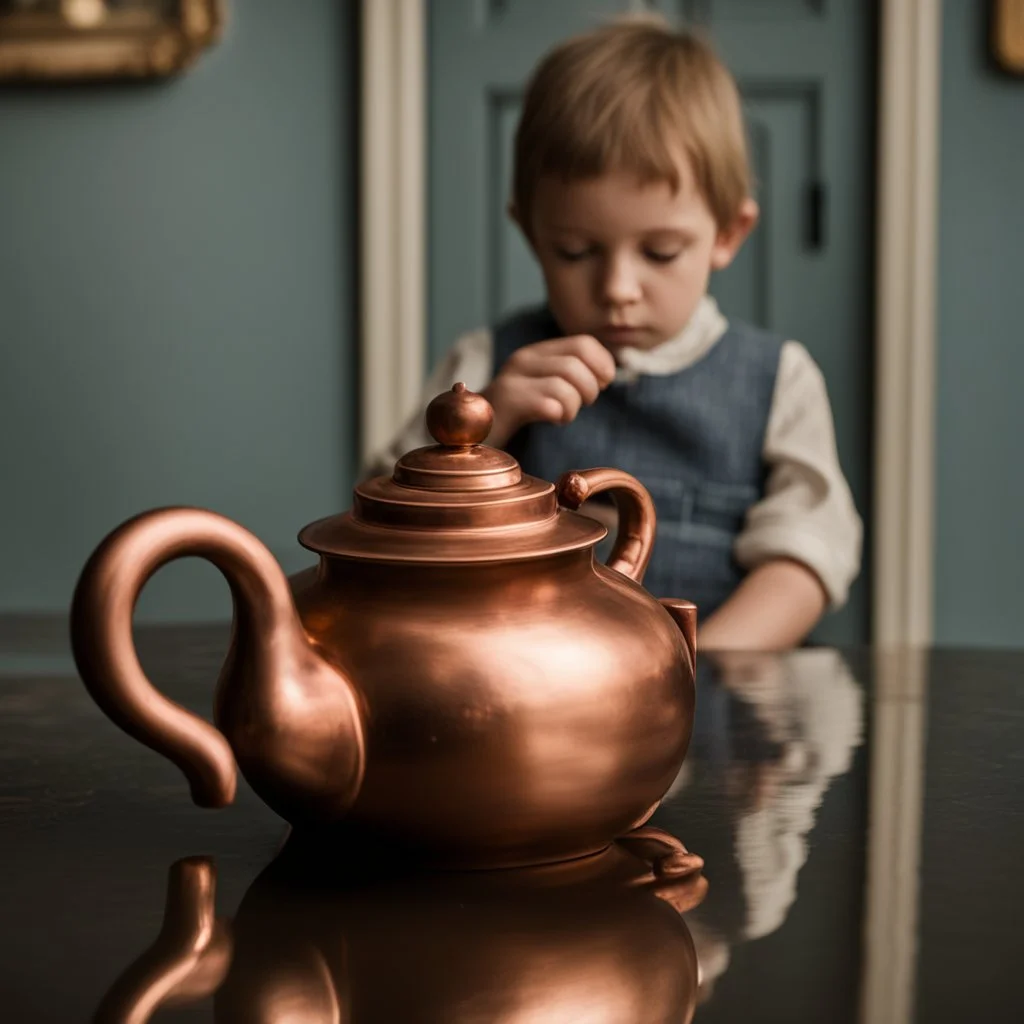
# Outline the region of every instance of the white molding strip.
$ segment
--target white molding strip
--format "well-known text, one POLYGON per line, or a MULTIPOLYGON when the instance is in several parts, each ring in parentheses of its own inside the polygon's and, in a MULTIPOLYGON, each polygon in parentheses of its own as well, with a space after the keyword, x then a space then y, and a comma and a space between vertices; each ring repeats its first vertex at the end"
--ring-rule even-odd
POLYGON ((918 890, 926 742, 927 651, 908 648, 875 652, 872 746, 870 777, 868 856, 863 943, 864 961, 860 999, 861 1024, 909 1024, 913 1020, 917 954, 918 890))
POLYGON ((425 203, 426 43, 425 0, 363 0, 361 43, 360 233, 361 285, 360 351, 361 367, 361 453, 364 460, 386 443, 402 420, 411 413, 420 392, 425 364, 425 203))
POLYGON ((876 400, 874 469, 873 642, 879 646, 926 645, 932 640, 934 491, 935 317, 941 20, 941 0, 883 0, 882 11, 879 99, 879 136, 876 299, 876 400))

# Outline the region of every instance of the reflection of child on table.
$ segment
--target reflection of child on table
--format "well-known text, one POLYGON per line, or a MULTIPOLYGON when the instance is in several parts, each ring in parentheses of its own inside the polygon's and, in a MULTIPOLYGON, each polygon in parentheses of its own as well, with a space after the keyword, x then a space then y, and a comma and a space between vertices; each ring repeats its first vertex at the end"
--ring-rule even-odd
POLYGON ((850 769, 853 752, 862 740, 862 692, 844 659, 832 649, 809 649, 787 655, 754 654, 706 655, 713 678, 702 682, 693 744, 684 769, 664 800, 662 813, 668 821, 674 809, 697 803, 714 810, 714 821, 691 825, 687 840, 705 860, 711 886, 705 903, 686 918, 698 950, 705 997, 712 982, 728 968, 730 946, 768 935, 780 927, 796 897, 797 875, 809 856, 807 838, 830 781, 850 769))

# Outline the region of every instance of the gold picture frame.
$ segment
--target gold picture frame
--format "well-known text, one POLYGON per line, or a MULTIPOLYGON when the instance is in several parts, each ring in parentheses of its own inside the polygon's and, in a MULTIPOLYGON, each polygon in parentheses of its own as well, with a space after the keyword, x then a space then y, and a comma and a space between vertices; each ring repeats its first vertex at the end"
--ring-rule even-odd
POLYGON ((1017 75, 1024 75, 1024 0, 995 0, 991 20, 993 54, 1000 67, 1006 72, 1017 75))
POLYGON ((0 84, 15 82, 161 78, 177 74, 193 64, 202 52, 220 38, 224 25, 225 0, 0 0, 0 84))

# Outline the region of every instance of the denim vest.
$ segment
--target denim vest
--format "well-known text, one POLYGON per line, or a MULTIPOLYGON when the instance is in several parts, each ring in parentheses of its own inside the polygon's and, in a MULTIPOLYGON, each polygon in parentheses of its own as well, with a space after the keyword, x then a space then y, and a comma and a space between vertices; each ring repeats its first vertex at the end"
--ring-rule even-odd
MULTIPOLYGON (((760 329, 732 322, 726 332, 698 362, 672 375, 643 375, 631 382, 614 382, 570 424, 533 423, 520 430, 505 446, 528 474, 555 482, 564 471, 604 466, 622 469, 636 477, 650 491, 657 513, 656 542, 643 584, 656 597, 677 597, 695 601, 702 619, 713 612, 734 590, 745 574, 733 558, 733 546, 750 506, 763 497, 766 472, 762 451, 783 341, 760 329)), ((545 306, 515 313, 494 329, 495 373, 517 348, 564 334, 545 306)))

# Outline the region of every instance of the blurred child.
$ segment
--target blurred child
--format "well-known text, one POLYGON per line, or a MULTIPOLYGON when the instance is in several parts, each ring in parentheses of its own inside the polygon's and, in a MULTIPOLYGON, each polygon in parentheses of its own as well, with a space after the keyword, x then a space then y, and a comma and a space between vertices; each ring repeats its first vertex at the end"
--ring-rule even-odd
MULTIPOLYGON (((648 488, 657 508, 657 541, 643 585, 656 596, 683 597, 698 603, 703 648, 776 649, 800 643, 828 607, 840 607, 859 568, 862 527, 836 453, 831 411, 822 374, 802 344, 725 317, 707 291, 711 272, 727 267, 757 222, 740 103, 734 80, 705 43, 660 21, 628 18, 568 40, 546 55, 529 83, 516 138, 511 214, 538 260, 546 284, 547 302, 460 337, 423 390, 423 404, 459 380, 490 399, 496 419, 487 443, 513 453, 527 473, 554 481, 566 470, 609 465, 630 472, 648 488)), ((421 409, 366 470, 386 474, 403 452, 429 442, 421 409)))

